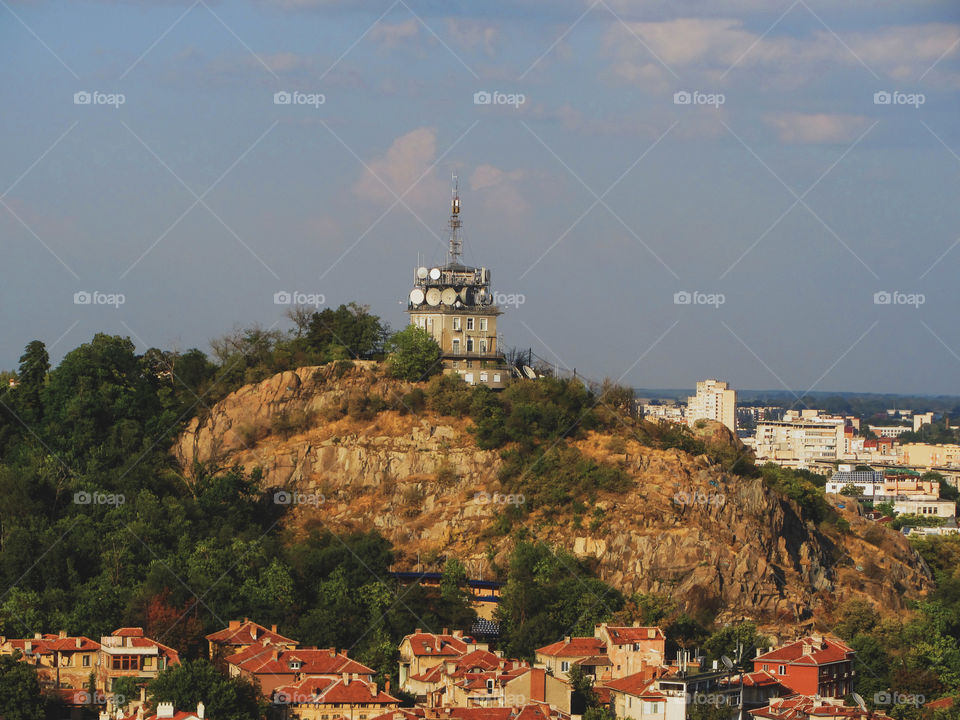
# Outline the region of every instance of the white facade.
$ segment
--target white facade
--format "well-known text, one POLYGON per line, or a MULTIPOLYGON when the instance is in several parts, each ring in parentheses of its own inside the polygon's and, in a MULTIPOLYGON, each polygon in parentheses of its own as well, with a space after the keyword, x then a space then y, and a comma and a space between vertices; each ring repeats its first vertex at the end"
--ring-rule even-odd
POLYGON ((686 416, 688 424, 692 426, 697 420, 706 419, 720 422, 733 432, 736 432, 736 392, 729 388, 727 383, 712 379, 697 382, 696 389, 696 395, 688 397, 686 416))
POLYGON ((899 514, 911 514, 930 517, 934 517, 947 518, 955 516, 956 509, 956 505, 952 500, 928 499, 909 499, 897 500, 894 504, 894 511, 899 514))
POLYGON ((836 460, 844 448, 844 426, 842 420, 803 420, 773 422, 769 421, 758 423, 755 435, 755 453, 758 461, 768 461, 789 467, 805 469, 818 462, 826 462, 836 460))

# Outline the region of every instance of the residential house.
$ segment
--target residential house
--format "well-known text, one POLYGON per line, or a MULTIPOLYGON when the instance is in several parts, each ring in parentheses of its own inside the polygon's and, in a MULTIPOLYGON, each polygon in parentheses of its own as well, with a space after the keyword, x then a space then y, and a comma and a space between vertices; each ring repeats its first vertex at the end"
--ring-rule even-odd
POLYGON ((462 631, 455 631, 451 634, 446 629, 441 633, 424 633, 419 627, 414 633, 404 637, 399 646, 399 684, 402 689, 410 693, 407 686, 408 678, 420 675, 448 659, 459 657, 474 649, 489 650, 489 644, 479 643, 472 637, 463 635, 462 631))
POLYGON ((604 643, 610 663, 610 674, 613 679, 634 674, 650 666, 665 665, 665 635, 659 627, 642 627, 637 624, 633 626, 610 626, 604 623, 600 623, 595 626, 595 637, 604 643))
POLYGON ((244 617, 243 621, 231 620, 226 628, 206 636, 209 648, 209 656, 211 660, 222 667, 223 661, 228 657, 242 651, 255 644, 262 644, 265 639, 275 646, 291 649, 297 646, 298 642, 280 635, 277 631, 277 625, 273 625, 269 629, 244 617))
POLYGON ((344 653, 334 649, 302 648, 287 649, 283 646, 273 646, 266 637, 262 643, 250 646, 225 660, 230 677, 241 677, 259 683, 263 697, 271 697, 277 688, 296 684, 307 678, 334 680, 341 679, 369 682, 373 680, 374 672, 371 668, 351 659, 344 653))
POLYGON ((180 660, 177 651, 159 642, 146 637, 141 627, 119 628, 110 635, 101 637, 99 664, 97 668, 97 688, 106 692, 109 699, 115 681, 122 677, 132 677, 142 686, 146 684, 169 666, 179 664, 180 660))
POLYGON ((748 711, 757 720, 878 720, 889 717, 884 713, 879 711, 868 711, 856 706, 844 705, 842 698, 828 698, 804 695, 790 695, 792 696, 771 699, 767 706, 748 711))
POLYGON ((348 675, 342 678, 309 677, 289 685, 277 687, 272 694, 272 702, 281 708, 281 720, 336 720, 340 718, 347 720, 367 720, 399 708, 399 700, 389 694, 389 680, 383 691, 378 690, 376 683, 352 678, 348 675))
POLYGON ((36 634, 31 639, 8 639, 0 636, 0 654, 9 655, 19 652, 22 660, 36 667, 41 685, 46 689, 82 690, 88 689, 91 674, 95 673, 100 644, 84 636, 68 636, 65 630, 55 634, 36 634))
POLYGON ((506 707, 521 706, 531 702, 540 702, 566 713, 571 711, 571 689, 568 683, 548 673, 545 668, 533 667, 514 661, 514 666, 507 669, 465 674, 460 677, 449 676, 444 691, 444 705, 450 707, 506 707))
POLYGON ((596 637, 575 637, 565 636, 562 640, 543 647, 536 650, 536 663, 557 677, 565 680, 569 679, 569 671, 575 665, 580 665, 588 675, 592 675, 598 683, 611 679, 610 669, 612 664, 606 653, 606 644, 596 637))
POLYGON ((767 671, 781 683, 801 695, 818 695, 825 698, 842 698, 852 692, 855 672, 853 665, 855 651, 840 640, 817 635, 807 637, 758 655, 754 660, 754 671, 767 671))

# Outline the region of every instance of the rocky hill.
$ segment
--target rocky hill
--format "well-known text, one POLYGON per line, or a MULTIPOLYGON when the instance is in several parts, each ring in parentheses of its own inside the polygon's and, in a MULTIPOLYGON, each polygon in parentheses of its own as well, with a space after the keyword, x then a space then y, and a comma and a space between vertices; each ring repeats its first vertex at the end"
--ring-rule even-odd
MULTIPOLYGON (((901 535, 860 518, 853 502, 838 510, 851 526, 847 533, 832 525, 805 522, 796 504, 769 489, 761 480, 730 476, 704 456, 695 457, 678 450, 659 450, 592 432, 573 443, 585 456, 621 467, 633 482, 626 493, 600 493, 584 513, 533 511, 520 520, 539 537, 589 560, 601 578, 628 593, 635 591, 666 593, 680 599, 689 609, 718 611, 721 619, 750 617, 764 624, 798 625, 826 621, 837 604, 854 595, 886 609, 895 610, 930 590, 930 572, 901 535)), ((378 529, 398 549, 402 566, 454 554, 474 569, 505 560, 512 540, 497 524, 514 498, 502 496, 497 474, 502 462, 499 451, 478 449, 468 429, 470 420, 366 407, 361 401, 374 393, 380 398, 398 398, 414 386, 388 379, 374 362, 301 368, 240 389, 191 422, 172 450, 187 476, 197 461, 262 467, 265 486, 293 488, 306 495, 291 515, 295 528, 324 527, 334 531, 378 529)))

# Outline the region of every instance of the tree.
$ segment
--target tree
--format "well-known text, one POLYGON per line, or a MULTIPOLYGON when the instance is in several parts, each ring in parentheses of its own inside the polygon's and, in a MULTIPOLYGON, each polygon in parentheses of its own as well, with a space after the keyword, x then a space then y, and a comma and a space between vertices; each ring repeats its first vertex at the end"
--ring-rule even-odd
POLYGON ((199 702, 204 702, 207 716, 213 720, 260 720, 265 709, 261 700, 259 689, 253 684, 240 677, 225 677, 210 662, 201 659, 184 662, 163 670, 147 687, 148 700, 154 708, 160 702, 172 702, 175 709, 194 710, 199 702))
POLYGON ((861 488, 853 484, 848 483, 842 487, 839 494, 849 497, 860 497, 864 494, 861 488))
POLYGON ((386 349, 389 354, 388 361, 391 372, 395 377, 411 381, 421 381, 440 371, 441 367, 440 361, 441 349, 439 345, 427 331, 414 325, 410 325, 404 329, 394 334, 387 342, 386 349))
POLYGON ((44 720, 46 702, 41 690, 37 673, 33 666, 20 661, 20 652, 13 655, 0 656, 0 716, 6 720, 44 720))
POLYGON ((43 411, 41 393, 45 383, 49 369, 49 356, 43 342, 35 339, 27 345, 23 355, 19 358, 18 384, 15 390, 16 410, 23 422, 29 424, 38 422, 42 419, 43 411))
POLYGON ((713 633, 704 643, 703 647, 710 659, 718 660, 725 655, 739 665, 745 662, 749 665, 756 648, 763 647, 768 644, 768 639, 758 634, 756 624, 751 621, 744 621, 739 623, 727 625, 713 633))
POLYGON ((382 350, 387 331, 387 327, 378 316, 371 314, 368 307, 352 303, 348 305, 340 305, 336 310, 328 308, 312 316, 306 338, 310 347, 320 353, 331 354, 336 346, 344 348, 350 357, 363 359, 371 357, 382 350))
POLYGON ((467 631, 476 619, 477 615, 471 606, 471 594, 466 590, 467 578, 466 570, 462 562, 455 558, 451 558, 446 561, 440 580, 440 601, 437 609, 442 618, 444 626, 459 628, 467 631))

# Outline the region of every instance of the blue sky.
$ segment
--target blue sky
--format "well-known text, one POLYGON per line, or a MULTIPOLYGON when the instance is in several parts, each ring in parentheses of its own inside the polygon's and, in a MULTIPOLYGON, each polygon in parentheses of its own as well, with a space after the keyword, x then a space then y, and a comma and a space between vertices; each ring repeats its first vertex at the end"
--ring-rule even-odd
POLYGON ((613 0, 451 2, 298 0, 242 2, 58 3, 0 1, 0 155, 0 238, 5 270, 0 290, 0 367, 14 367, 25 343, 42 338, 55 358, 101 331, 129 335, 141 347, 198 348, 237 325, 286 326, 277 291, 322 294, 329 306, 356 299, 401 328, 414 265, 442 260, 451 174, 460 176, 467 261, 492 268, 496 291, 525 298, 502 316, 503 341, 587 374, 646 387, 681 387, 716 376, 738 387, 960 394, 960 325, 955 321, 960 263, 960 8, 953 2, 692 1, 647 3, 613 0), (123 304, 74 304, 77 292, 123 295, 123 304), (475 92, 522 96, 522 104, 475 104, 475 92), (274 104, 278 91, 324 98, 310 104, 274 104), (86 92, 93 102, 77 105, 74 94, 86 92))

